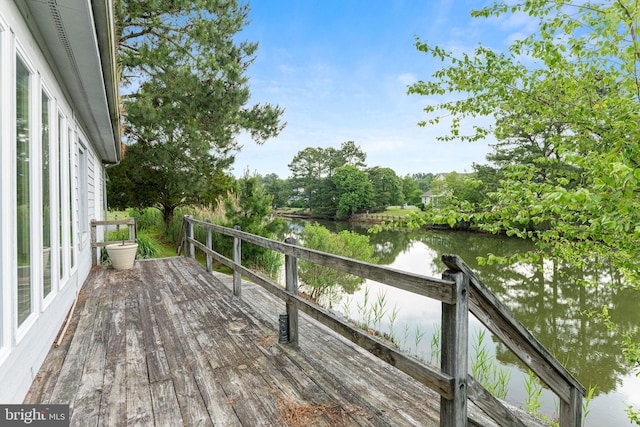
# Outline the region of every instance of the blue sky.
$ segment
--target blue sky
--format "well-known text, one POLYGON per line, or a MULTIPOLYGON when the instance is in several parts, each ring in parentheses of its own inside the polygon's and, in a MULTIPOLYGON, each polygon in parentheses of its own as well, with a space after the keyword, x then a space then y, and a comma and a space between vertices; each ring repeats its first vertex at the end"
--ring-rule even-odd
POLYGON ((447 133, 446 123, 435 127, 420 127, 416 124, 427 117, 421 109, 432 100, 416 95, 407 95, 407 86, 418 79, 426 80, 444 64, 415 49, 415 37, 457 52, 470 52, 480 43, 496 49, 504 49, 507 43, 528 27, 528 21, 517 16, 506 19, 474 19, 470 17, 471 8, 482 6, 482 1, 454 0, 253 0, 250 4, 250 23, 242 34, 246 39, 259 42, 256 59, 248 71, 252 95, 251 103, 273 103, 285 108, 283 120, 288 124, 278 137, 258 146, 244 134, 240 138, 243 148, 236 158, 234 173, 238 177, 247 169, 260 174, 277 173, 282 179, 290 176, 288 165, 297 152, 307 147, 339 147, 342 142, 352 140, 367 153, 367 165, 393 168, 399 176, 419 172, 470 172, 472 163, 484 163, 490 141, 482 143, 438 142, 435 137, 447 133))

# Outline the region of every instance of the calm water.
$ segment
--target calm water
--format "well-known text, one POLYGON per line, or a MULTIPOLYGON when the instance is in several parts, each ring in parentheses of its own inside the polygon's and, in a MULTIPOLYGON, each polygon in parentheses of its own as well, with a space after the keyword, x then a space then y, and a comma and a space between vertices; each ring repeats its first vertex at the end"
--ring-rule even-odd
MULTIPOLYGON (((402 270, 438 277, 446 269, 439 259, 444 253, 454 253, 462 257, 494 293, 513 311, 516 316, 586 387, 596 386, 595 396, 589 406, 585 426, 592 427, 605 425, 626 427, 631 425, 624 411, 630 405, 640 409, 640 378, 636 377, 625 362, 619 344, 620 336, 610 332, 602 321, 589 315, 606 307, 620 329, 627 330, 640 324, 639 292, 608 284, 620 284, 614 272, 606 269, 572 270, 558 265, 551 259, 541 260, 537 266, 524 264, 479 266, 475 257, 491 254, 504 256, 528 249, 528 241, 462 232, 420 231, 412 232, 386 231, 369 235, 380 263, 402 270), (595 278, 599 286, 582 286, 583 280, 595 278)), ((360 321, 366 311, 363 307, 365 299, 371 304, 383 299, 386 312, 377 329, 393 334, 402 347, 427 361, 438 359, 432 352, 431 338, 436 335, 440 320, 440 303, 367 280, 358 292, 334 303, 333 309, 360 321), (394 310, 397 314, 391 329, 389 324, 394 310)), ((511 372, 507 401, 524 408, 527 394, 524 387, 527 371, 509 350, 494 338, 488 335, 484 342, 486 349, 490 350, 502 368, 511 372)), ((555 394, 543 390, 541 411, 551 417, 558 411, 555 394)), ((367 235, 364 228, 345 223, 325 222, 324 226, 334 231, 348 229, 367 235)), ((473 317, 471 323, 470 352, 476 337, 484 327, 473 317)), ((291 234, 297 234, 305 222, 291 221, 289 225, 291 234)))

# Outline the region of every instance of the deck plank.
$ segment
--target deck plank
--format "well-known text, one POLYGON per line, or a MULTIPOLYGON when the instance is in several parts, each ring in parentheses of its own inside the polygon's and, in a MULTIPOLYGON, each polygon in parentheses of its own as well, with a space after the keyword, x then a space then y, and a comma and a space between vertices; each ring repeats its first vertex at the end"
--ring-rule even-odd
MULTIPOLYGON (((69 312, 67 316, 72 315, 69 325, 64 337, 62 337, 59 347, 55 347, 55 343, 61 338, 56 336, 56 340, 52 345, 50 351, 23 402, 27 404, 36 404, 40 402, 50 402, 54 390, 57 384, 63 363, 71 345, 73 335, 78 325, 79 318, 84 309, 86 299, 81 297, 84 292, 82 289, 73 313, 69 312)), ((107 270, 96 270, 95 274, 98 280, 107 280, 107 270)))
POLYGON ((150 384, 153 404, 153 410, 156 427, 172 427, 179 426, 184 424, 181 414, 180 408, 173 382, 170 378, 166 380, 156 381, 150 384))
POLYGON ((145 356, 144 340, 138 305, 138 292, 133 283, 126 283, 125 318, 125 357, 121 358, 120 362, 125 364, 126 376, 125 380, 126 386, 126 411, 127 425, 136 426, 150 426, 154 424, 151 395, 145 356))
MULTIPOLYGON (((221 385, 221 381, 217 368, 231 364, 227 355, 234 354, 234 360, 239 363, 240 359, 235 357, 238 353, 235 348, 225 347, 227 357, 218 347, 218 343, 230 341, 218 330, 215 334, 216 328, 212 327, 208 328, 208 322, 205 327, 200 327, 194 330, 188 341, 195 362, 198 370, 197 381, 204 400, 213 419, 218 420, 220 425, 238 426, 242 425, 231 403, 229 396, 221 385)), ((200 321, 207 321, 210 317, 207 312, 203 312, 196 309, 197 301, 190 301, 189 304, 182 305, 186 319, 193 324, 200 321)))
POLYGON ((144 287, 139 290, 140 312, 140 317, 145 345, 145 353, 149 379, 150 383, 170 379, 171 374, 159 328, 154 308, 148 287, 144 287))
POLYGON ((69 403, 72 409, 82 378, 82 374, 93 334, 93 327, 100 300, 99 298, 88 296, 80 314, 77 329, 74 334, 64 361, 60 369, 59 380, 57 381, 49 399, 53 403, 69 403))
POLYGON ((100 285, 94 289, 94 296, 99 302, 96 312, 93 326, 92 335, 88 351, 88 356, 83 370, 79 388, 75 399, 71 422, 75 424, 82 424, 86 426, 95 426, 99 424, 101 409, 101 402, 104 395, 104 387, 110 384, 104 379, 107 371, 107 352, 110 338, 112 337, 111 328, 117 326, 114 316, 118 316, 118 311, 113 308, 114 304, 119 304, 122 296, 119 292, 119 288, 115 285, 117 276, 111 276, 105 280, 100 281, 100 285))
POLYGON ((173 296, 162 289, 162 302, 154 307, 160 326, 160 333, 164 344, 170 371, 171 371, 179 405, 184 422, 189 425, 213 425, 208 413, 206 407, 195 378, 195 373, 193 369, 194 359, 187 344, 188 340, 187 333, 184 329, 187 326, 183 324, 184 320, 173 296))
POLYGON ((100 407, 100 415, 98 425, 107 427, 125 425, 127 412, 126 407, 127 390, 126 387, 126 364, 122 362, 122 358, 126 356, 126 333, 125 314, 124 303, 114 306, 111 325, 107 339, 107 346, 105 366, 103 381, 103 395, 100 407))

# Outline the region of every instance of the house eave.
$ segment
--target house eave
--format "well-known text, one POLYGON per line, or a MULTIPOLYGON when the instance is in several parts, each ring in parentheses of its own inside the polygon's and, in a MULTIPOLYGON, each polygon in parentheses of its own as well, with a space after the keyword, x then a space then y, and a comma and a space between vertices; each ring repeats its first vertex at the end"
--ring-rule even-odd
POLYGON ((118 163, 121 158, 120 129, 113 6, 112 0, 25 0, 28 15, 26 21, 36 27, 44 44, 43 49, 50 54, 51 65, 59 75, 59 80, 66 90, 74 105, 74 113, 81 121, 99 156, 104 163, 118 163))

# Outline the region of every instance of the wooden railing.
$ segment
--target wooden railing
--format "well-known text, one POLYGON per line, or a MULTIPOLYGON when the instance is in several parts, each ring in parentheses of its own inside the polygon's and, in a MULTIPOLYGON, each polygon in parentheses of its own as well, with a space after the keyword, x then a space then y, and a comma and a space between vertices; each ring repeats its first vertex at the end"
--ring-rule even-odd
POLYGON ((350 220, 356 222, 386 223, 401 223, 406 222, 406 216, 394 215, 370 214, 365 213, 363 214, 355 214, 350 217, 350 220))
MULTIPOLYGON (((101 220, 91 220, 91 237, 92 259, 92 265, 97 265, 100 258, 100 254, 101 248, 116 242, 114 241, 109 241, 109 227, 115 227, 116 230, 119 230, 121 226, 126 226, 129 231, 129 239, 124 241, 127 243, 133 243, 137 242, 136 222, 136 218, 125 218, 127 219, 101 220), (102 235, 102 240, 98 242, 98 227, 104 227, 101 229, 102 235)), ((121 242, 123 240, 117 240, 121 242)))
POLYGON ((457 255, 445 255, 441 258, 448 268, 440 279, 397 270, 297 246, 294 239, 288 238, 283 243, 244 232, 195 220, 187 215, 183 222, 184 234, 183 246, 185 256, 193 257, 197 248, 206 254, 207 270, 211 272, 213 259, 233 269, 233 294, 241 298, 241 275, 246 277, 286 302, 288 342, 294 344, 298 343, 298 309, 439 393, 441 397, 440 426, 462 426, 467 424, 467 401, 471 400, 501 426, 524 426, 521 419, 468 374, 468 312, 472 313, 560 398, 559 427, 580 427, 582 423, 582 399, 587 391, 512 314, 457 255), (308 261, 441 301, 442 305, 441 368, 429 366, 383 342, 323 309, 298 296, 297 259, 308 261), (285 254, 285 289, 241 265, 241 241, 250 243, 285 254), (233 237, 233 260, 215 252, 212 246, 212 232, 233 237), (194 227, 203 227, 206 237, 204 244, 194 238, 194 227))

